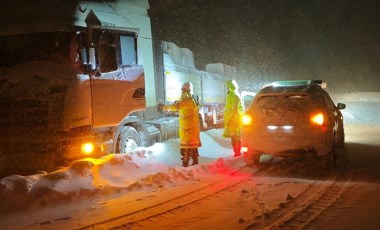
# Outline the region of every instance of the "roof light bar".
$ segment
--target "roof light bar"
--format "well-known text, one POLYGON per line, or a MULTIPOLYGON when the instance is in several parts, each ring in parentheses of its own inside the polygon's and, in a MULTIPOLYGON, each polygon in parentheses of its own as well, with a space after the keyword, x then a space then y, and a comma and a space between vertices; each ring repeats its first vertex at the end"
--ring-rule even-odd
POLYGON ((284 81, 277 81, 270 84, 270 85, 274 87, 283 86, 296 86, 307 85, 311 85, 316 84, 314 85, 319 85, 323 88, 326 88, 326 82, 325 82, 322 80, 286 80, 284 81))

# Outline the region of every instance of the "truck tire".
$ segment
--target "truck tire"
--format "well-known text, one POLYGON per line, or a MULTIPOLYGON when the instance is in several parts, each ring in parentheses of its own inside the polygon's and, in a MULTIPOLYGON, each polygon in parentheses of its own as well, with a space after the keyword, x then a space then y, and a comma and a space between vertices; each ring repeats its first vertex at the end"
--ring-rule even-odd
POLYGON ((138 147, 141 146, 141 140, 137 131, 132 127, 123 127, 117 139, 117 142, 115 150, 116 153, 129 153, 134 150, 138 147))

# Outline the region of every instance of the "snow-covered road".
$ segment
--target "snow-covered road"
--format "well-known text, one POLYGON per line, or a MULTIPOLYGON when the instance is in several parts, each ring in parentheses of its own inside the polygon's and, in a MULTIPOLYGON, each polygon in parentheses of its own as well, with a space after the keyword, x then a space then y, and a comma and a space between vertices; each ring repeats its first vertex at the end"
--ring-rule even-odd
POLYGON ((379 120, 380 106, 380 94, 370 94, 374 96, 369 101, 363 97, 344 99, 348 106, 344 112, 346 127, 346 151, 344 156, 340 155, 337 171, 327 173, 322 170, 320 165, 310 161, 277 161, 264 164, 264 168, 246 168, 242 158, 233 158, 228 139, 221 138, 221 130, 210 130, 201 134, 203 146, 200 150, 200 165, 187 168, 181 168, 178 153, 178 140, 173 140, 140 150, 130 155, 119 155, 103 159, 84 161, 52 173, 32 175, 24 177, 15 175, 0 180, 0 192, 3 198, 0 204, 0 229, 79 229, 89 227, 96 229, 122 228, 133 229, 268 229, 285 228, 302 229, 376 229, 380 225, 378 204, 380 200, 380 124, 379 120))

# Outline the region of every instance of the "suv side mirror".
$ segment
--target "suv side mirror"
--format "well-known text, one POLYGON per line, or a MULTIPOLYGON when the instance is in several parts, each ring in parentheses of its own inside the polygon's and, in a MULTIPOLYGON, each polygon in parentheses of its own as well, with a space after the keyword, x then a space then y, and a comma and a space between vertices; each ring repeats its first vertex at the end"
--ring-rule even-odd
POLYGON ((345 109, 346 107, 347 106, 343 103, 338 103, 337 106, 338 109, 341 110, 345 109))

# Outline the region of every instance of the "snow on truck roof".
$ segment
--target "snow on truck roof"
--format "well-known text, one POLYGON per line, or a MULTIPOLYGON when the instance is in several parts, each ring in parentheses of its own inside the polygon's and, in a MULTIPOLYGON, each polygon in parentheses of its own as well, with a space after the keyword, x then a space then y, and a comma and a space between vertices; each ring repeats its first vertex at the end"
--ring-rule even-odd
POLYGON ((49 0, 21 1, 17 0, 12 4, 7 4, 6 9, 2 9, 0 16, 0 36, 7 36, 33 33, 46 32, 73 31, 73 27, 85 27, 89 24, 96 26, 118 28, 133 30, 134 26, 131 20, 124 16, 120 16, 118 12, 111 7, 100 3, 94 2, 69 1, 63 5, 57 0, 49 0))

